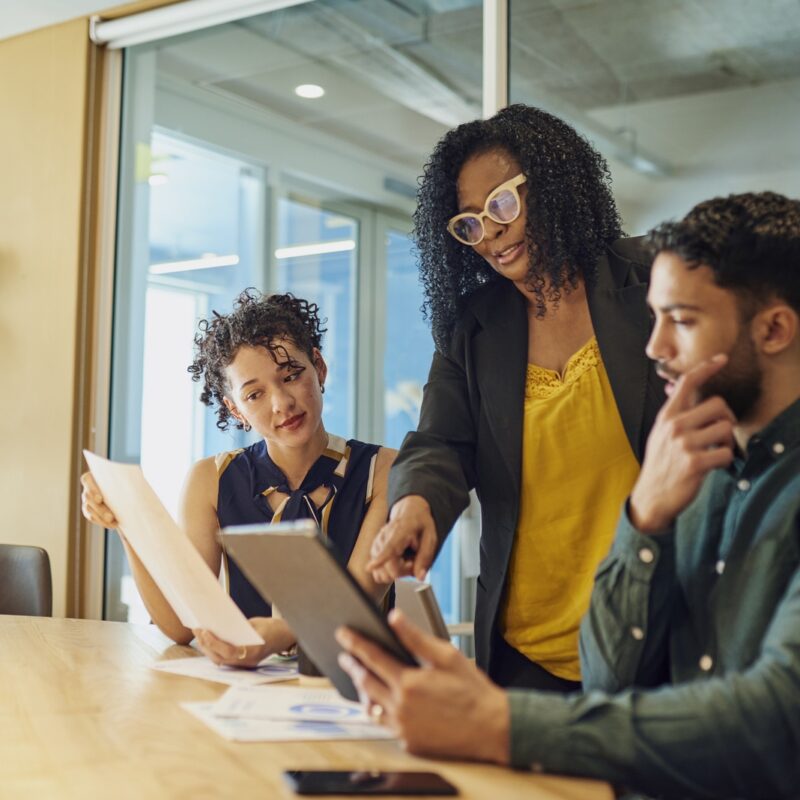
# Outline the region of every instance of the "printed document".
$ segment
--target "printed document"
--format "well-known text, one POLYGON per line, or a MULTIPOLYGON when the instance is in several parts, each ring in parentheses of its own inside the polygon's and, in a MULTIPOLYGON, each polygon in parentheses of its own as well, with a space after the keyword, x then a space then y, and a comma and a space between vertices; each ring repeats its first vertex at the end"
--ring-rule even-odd
POLYGON ((207 629, 220 638, 236 646, 263 644, 263 640, 222 587, 216 577, 190 541, 181 531, 146 480, 139 466, 112 462, 84 450, 88 465, 103 495, 104 501, 114 514, 125 537, 185 627, 207 629))
POLYGON ((336 690, 331 688, 277 687, 233 686, 215 703, 215 716, 255 719, 264 719, 314 723, 321 722, 333 722, 343 725, 368 723, 370 719, 362 705, 342 698, 336 690))
POLYGON ((373 722, 340 724, 333 722, 322 722, 275 720, 234 717, 219 717, 214 714, 215 702, 183 702, 182 707, 201 721, 217 734, 228 740, 242 742, 267 742, 323 740, 383 740, 395 738, 390 731, 373 722))
POLYGON ((151 667, 157 671, 231 685, 259 685, 290 680, 298 677, 297 663, 276 660, 272 656, 262 662, 254 669, 247 669, 216 665, 207 657, 199 656, 154 662, 151 667))

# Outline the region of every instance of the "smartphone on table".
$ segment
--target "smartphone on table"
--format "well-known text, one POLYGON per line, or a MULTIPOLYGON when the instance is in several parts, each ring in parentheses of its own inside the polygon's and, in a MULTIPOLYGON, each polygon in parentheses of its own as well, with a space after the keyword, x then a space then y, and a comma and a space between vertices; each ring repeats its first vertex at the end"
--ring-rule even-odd
POLYGON ((290 788, 298 794, 310 795, 430 795, 451 796, 458 795, 458 790, 441 776, 432 772, 406 771, 340 771, 294 770, 284 772, 283 776, 290 788))

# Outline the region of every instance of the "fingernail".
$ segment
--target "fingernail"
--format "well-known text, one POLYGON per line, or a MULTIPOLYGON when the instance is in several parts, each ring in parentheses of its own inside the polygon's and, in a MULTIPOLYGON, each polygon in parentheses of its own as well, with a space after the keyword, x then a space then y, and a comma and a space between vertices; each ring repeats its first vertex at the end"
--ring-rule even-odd
POLYGON ((726 360, 727 358, 728 357, 724 354, 720 353, 715 355, 711 358, 711 361, 715 363, 719 363, 726 360))
POLYGON ((340 667, 344 670, 348 672, 352 668, 354 664, 354 659, 348 654, 343 652, 338 655, 337 659, 340 667))
POLYGON ((388 620, 393 623, 395 623, 402 620, 403 616, 401 611, 395 607, 389 612, 388 616, 388 620))
POLYGON ((341 646, 345 647, 349 646, 351 639, 348 631, 343 627, 338 627, 335 632, 335 637, 337 641, 341 646))

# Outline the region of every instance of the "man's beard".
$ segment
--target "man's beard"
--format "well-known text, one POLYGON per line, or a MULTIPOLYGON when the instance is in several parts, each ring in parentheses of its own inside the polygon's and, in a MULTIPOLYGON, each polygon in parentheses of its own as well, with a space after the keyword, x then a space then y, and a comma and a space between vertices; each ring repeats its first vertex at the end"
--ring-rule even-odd
POLYGON ((756 350, 746 326, 742 325, 736 341, 728 356, 728 363, 700 387, 699 394, 701 401, 713 396, 720 396, 732 411, 738 421, 745 420, 761 397, 763 372, 758 362, 756 350))

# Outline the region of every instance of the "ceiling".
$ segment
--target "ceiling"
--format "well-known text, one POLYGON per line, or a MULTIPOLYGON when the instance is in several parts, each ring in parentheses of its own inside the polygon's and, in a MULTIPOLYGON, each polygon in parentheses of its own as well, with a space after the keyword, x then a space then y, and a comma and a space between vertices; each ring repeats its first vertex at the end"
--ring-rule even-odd
MULTIPOLYGON (((800 142, 800 0, 511 0, 510 99, 547 108, 582 130, 612 160, 641 172, 683 175, 690 170, 796 164, 800 142)), ((154 43, 160 79, 261 110, 409 168, 415 175, 444 129, 481 114, 481 0, 318 0, 312 3, 154 43), (311 101, 296 98, 292 89, 303 81, 324 85, 326 97, 311 101)), ((0 0, 0 38, 21 30, 52 23, 118 4, 94 0, 0 0)))
MULTIPOLYGON (((259 107, 381 154, 390 152, 401 162, 418 165, 445 129, 481 114, 481 65, 482 13, 480 0, 321 0, 315 3, 256 17, 158 44, 160 74, 259 107), (324 84, 327 96, 311 102, 297 98, 291 90, 301 81, 324 84)), ((664 153, 649 150, 646 138, 615 119, 610 127, 606 110, 641 107, 677 99, 767 87, 777 96, 800 77, 800 0, 549 0, 511 0, 510 77, 511 100, 547 107, 585 132, 608 154, 633 163, 639 158, 642 171, 672 170, 674 166, 664 153)), ((787 91, 784 101, 797 107, 796 87, 787 91)))
MULTIPOLYGON (((658 0, 514 0, 511 4, 511 90, 522 96, 553 95, 581 110, 761 84, 800 76, 800 0, 658 0)), ((326 64, 374 84, 393 77, 409 78, 409 71, 435 78, 405 89, 417 95, 422 112, 449 122, 480 106, 481 0, 330 0, 324 3, 256 17, 236 24, 246 45, 257 44, 245 31, 290 48, 300 58, 326 64)), ((0 0, 0 39, 116 6, 120 3, 89 0, 0 0)), ((244 91, 268 80, 270 71, 292 61, 274 56, 265 63, 257 57, 255 68, 236 73, 237 85, 244 91)))

